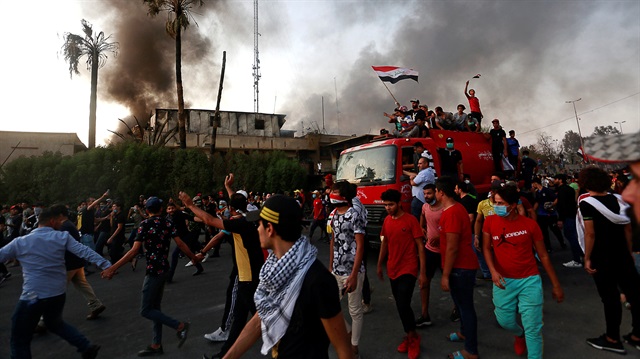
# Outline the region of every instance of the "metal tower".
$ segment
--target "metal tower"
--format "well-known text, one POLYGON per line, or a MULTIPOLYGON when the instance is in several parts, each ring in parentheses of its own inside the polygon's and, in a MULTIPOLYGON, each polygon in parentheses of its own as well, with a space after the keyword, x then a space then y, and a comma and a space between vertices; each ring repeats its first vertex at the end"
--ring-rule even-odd
POLYGON ((258 39, 260 35, 258 31, 258 0, 254 0, 254 62, 253 66, 254 88, 254 112, 257 113, 259 112, 259 81, 261 77, 260 69, 260 65, 258 43, 258 39))

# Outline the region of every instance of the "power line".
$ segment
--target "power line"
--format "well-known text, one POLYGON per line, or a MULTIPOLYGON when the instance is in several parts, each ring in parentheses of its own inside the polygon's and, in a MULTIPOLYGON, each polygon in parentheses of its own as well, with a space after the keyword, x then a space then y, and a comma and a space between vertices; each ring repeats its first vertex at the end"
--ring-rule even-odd
MULTIPOLYGON (((627 99, 637 95, 640 94, 640 92, 635 92, 637 93, 632 94, 620 99, 611 102, 595 108, 578 114, 580 116, 586 114, 591 113, 602 108, 609 106, 616 103, 627 99)), ((567 121, 572 120, 575 118, 572 116, 556 122, 549 125, 544 126, 534 129, 522 132, 520 132, 521 135, 537 131, 546 128, 554 126, 567 121)))

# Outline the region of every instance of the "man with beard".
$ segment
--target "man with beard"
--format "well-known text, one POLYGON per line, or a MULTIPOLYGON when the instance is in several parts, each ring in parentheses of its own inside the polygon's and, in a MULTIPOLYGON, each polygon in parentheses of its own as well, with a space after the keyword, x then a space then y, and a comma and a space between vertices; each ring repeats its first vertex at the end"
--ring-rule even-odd
POLYGON ((302 212, 295 200, 282 195, 274 195, 267 200, 260 212, 252 211, 246 217, 251 220, 257 220, 261 247, 272 250, 260 272, 260 281, 255 296, 257 312, 247 324, 234 344, 226 354, 224 358, 239 358, 262 336, 263 342, 261 353, 265 355, 272 351, 272 355, 284 358, 328 358, 328 346, 331 341, 339 359, 353 358, 339 302, 336 281, 317 258, 317 249, 309 243, 308 239, 301 235, 302 212))

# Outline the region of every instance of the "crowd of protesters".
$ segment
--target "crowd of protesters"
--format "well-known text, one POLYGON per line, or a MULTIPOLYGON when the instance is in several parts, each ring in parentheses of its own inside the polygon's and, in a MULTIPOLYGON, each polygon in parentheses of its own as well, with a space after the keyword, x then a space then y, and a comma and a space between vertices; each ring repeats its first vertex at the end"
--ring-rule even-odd
MULTIPOLYGON (((129 208, 108 193, 80 202, 74 210, 62 205, 13 205, 3 209, 0 285, 11 276, 8 268, 20 266, 24 277, 23 289, 12 319, 11 358, 31 358, 30 341, 37 328, 55 333, 77 348, 83 358, 95 358, 100 348, 62 319, 67 284, 72 281, 88 302, 88 321, 97 318, 107 307, 97 297, 84 275, 95 266, 107 280, 124 267, 136 270, 138 260, 146 261, 140 315, 154 323, 151 344, 137 353, 140 357, 164 354, 162 330, 164 325, 176 332, 178 348, 185 344, 191 323, 168 316, 160 309, 165 285, 171 282, 180 258, 187 257, 197 276, 205 269, 199 263, 220 254, 223 241, 232 246, 233 267, 229 279, 224 314, 219 328, 204 336, 207 340, 225 343, 211 358, 239 358, 258 340, 262 339, 261 353, 283 358, 327 358, 330 343, 340 358, 359 358, 364 349, 359 346, 366 314, 372 311, 366 255, 368 210, 358 199, 356 186, 342 181, 307 192, 299 188, 289 193, 258 194, 234 187, 234 174, 226 176, 224 190, 211 195, 179 193, 175 200, 143 195, 129 208), (318 260, 316 244, 329 242, 328 269, 318 260), (342 313, 340 301, 347 296, 348 315, 342 313), (308 236, 302 235, 305 220, 310 221, 308 236), (178 245, 171 256, 170 243, 178 245), (308 207, 309 219, 302 215, 308 207)), ((585 168, 575 178, 564 174, 538 176, 534 165, 523 159, 522 169, 513 174, 495 171, 488 196, 482 198, 455 165, 448 173, 437 173, 429 155, 418 153, 415 172, 408 171, 413 196, 422 200, 405 213, 400 192, 389 188, 380 197, 387 214, 380 233, 381 246, 375 271, 381 281, 386 273, 405 336, 396 350, 416 359, 424 348, 417 328, 432 325, 429 309, 430 288, 436 272, 441 271, 440 288, 452 295, 451 321, 460 321, 460 329, 449 334, 446 340, 461 343, 461 349, 450 354, 449 359, 478 358, 484 344, 477 339, 483 323, 478 323, 473 296, 476 279, 492 282, 494 311, 497 323, 513 335, 513 352, 532 358, 543 358, 543 289, 540 265, 551 283, 553 299, 563 302, 564 292, 549 255, 553 250, 571 248, 571 260, 561 264, 568 268, 582 268, 593 278, 605 312, 606 333, 586 340, 593 348, 626 354, 625 342, 640 351, 640 237, 636 229, 640 213, 640 141, 636 135, 613 139, 633 148, 611 152, 612 146, 601 146, 591 152, 594 158, 630 163, 622 172, 608 173, 596 167, 585 168), (631 310, 632 332, 620 334, 623 306, 631 310), (416 281, 420 289, 420 313, 415 316, 411 305, 416 281)), ((505 140, 507 161, 509 142, 505 140)))

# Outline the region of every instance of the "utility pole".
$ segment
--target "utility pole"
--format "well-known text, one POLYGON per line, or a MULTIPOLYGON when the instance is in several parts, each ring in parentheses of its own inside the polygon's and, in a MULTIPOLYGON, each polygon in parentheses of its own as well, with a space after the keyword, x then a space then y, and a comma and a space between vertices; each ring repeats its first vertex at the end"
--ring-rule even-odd
POLYGON ((619 124, 620 128, 620 133, 623 134, 622 128, 622 124, 626 122, 627 121, 620 121, 622 122, 614 121, 615 124, 619 124))
POLYGON ((583 137, 582 137, 579 123, 579 119, 577 115, 577 112, 575 103, 581 100, 581 98, 574 100, 565 101, 565 103, 571 103, 573 106, 578 130, 580 139, 580 142, 584 160, 587 161, 587 159, 585 151, 583 137))
POLYGON ((254 112, 257 114, 259 111, 259 81, 261 77, 260 69, 260 65, 258 43, 258 39, 260 35, 258 31, 258 0, 254 0, 254 62, 253 66, 254 88, 254 112))

